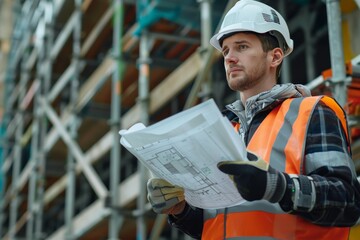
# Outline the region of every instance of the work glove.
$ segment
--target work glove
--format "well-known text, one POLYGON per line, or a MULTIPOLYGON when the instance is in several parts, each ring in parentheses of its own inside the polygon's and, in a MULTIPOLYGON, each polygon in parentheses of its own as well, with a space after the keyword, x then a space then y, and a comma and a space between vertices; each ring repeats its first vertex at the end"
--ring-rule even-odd
POLYGON ((258 156, 248 151, 248 158, 255 161, 225 161, 218 163, 218 169, 229 175, 229 176, 234 183, 241 196, 246 200, 251 201, 264 199, 272 203, 279 202, 284 196, 286 189, 286 178, 285 174, 274 169, 264 160, 258 156))
POLYGON ((147 194, 148 199, 151 204, 154 211, 159 214, 170 214, 174 215, 179 214, 184 210, 186 203, 185 201, 184 190, 182 187, 176 186, 171 184, 165 180, 158 178, 152 178, 148 180, 147 184, 148 196, 147 194))

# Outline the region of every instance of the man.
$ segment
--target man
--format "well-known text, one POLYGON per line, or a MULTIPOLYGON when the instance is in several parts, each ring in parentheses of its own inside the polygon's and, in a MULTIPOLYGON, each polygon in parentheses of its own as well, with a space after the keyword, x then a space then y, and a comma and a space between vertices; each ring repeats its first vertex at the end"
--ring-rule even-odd
POLYGON ((224 113, 231 121, 246 143, 249 161, 226 161, 218 164, 218 168, 229 176, 246 202, 237 206, 214 210, 194 208, 185 202, 182 188, 172 185, 161 179, 151 178, 148 183, 148 198, 156 212, 168 214, 171 225, 197 239, 260 239, 348 239, 350 227, 356 223, 360 214, 360 197, 359 186, 352 161, 345 113, 333 99, 324 96, 310 97, 309 91, 302 86, 290 84, 277 85, 277 79, 283 58, 292 52, 293 46, 286 23, 280 14, 272 8, 260 2, 249 0, 241 0, 226 14, 220 30, 209 42, 223 54, 228 85, 231 89, 240 93, 240 100, 228 106, 224 113))

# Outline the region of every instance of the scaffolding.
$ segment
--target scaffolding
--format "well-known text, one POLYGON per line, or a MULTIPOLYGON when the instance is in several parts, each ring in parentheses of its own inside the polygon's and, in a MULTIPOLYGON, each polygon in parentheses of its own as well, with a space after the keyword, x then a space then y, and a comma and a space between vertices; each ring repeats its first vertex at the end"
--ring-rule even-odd
MULTIPOLYGON (((212 96, 220 107, 238 97, 228 90, 224 79, 220 54, 207 44, 224 14, 237 1, 205 0, 114 0, 110 1, 86 0, 18 0, 13 3, 14 24, 5 77, 5 108, 1 123, 2 163, 1 167, 4 183, 0 206, 0 237, 6 239, 187 239, 184 235, 166 225, 166 216, 154 214, 146 198, 147 170, 128 152, 120 147, 118 130, 129 127, 139 121, 149 125, 212 96)), ((283 0, 275 5, 269 1, 263 1, 279 9, 289 19, 289 27, 299 44, 283 65, 282 82, 297 82, 309 85, 314 90, 323 92, 326 87, 336 88, 335 97, 345 104, 346 88, 352 77, 345 72, 345 65, 335 63, 346 61, 342 57, 341 16, 339 1, 317 1, 310 3, 303 1, 283 0), (322 77, 314 78, 330 65, 334 72, 329 81, 322 77), (300 74, 296 73, 300 60, 306 71, 300 74), (315 61, 319 58, 323 59, 320 64, 315 61)), ((354 161, 360 173, 359 144, 354 141, 354 161)), ((353 58, 352 66, 360 65, 360 58, 353 58)))

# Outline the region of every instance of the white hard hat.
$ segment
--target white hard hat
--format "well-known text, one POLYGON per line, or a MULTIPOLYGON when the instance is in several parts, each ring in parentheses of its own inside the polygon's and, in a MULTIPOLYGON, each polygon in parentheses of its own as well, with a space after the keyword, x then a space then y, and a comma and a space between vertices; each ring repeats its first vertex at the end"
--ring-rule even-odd
POLYGON ((268 32, 277 38, 279 45, 284 51, 285 56, 289 55, 293 49, 293 41, 290 37, 288 26, 283 18, 276 10, 269 6, 260 2, 252 0, 240 0, 231 8, 225 16, 220 29, 218 33, 213 36, 210 40, 211 45, 220 51, 222 51, 219 40, 225 35, 237 32, 249 31, 259 33, 264 33, 268 32))

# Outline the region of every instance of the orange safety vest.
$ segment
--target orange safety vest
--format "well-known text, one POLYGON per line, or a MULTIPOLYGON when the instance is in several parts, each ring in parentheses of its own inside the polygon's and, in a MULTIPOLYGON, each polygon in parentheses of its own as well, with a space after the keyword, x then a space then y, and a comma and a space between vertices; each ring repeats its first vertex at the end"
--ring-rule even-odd
MULTIPOLYGON (((335 239, 339 240, 348 239, 350 227, 325 227, 316 225, 309 222, 298 216, 285 213, 278 207, 279 211, 274 211, 274 205, 263 200, 251 202, 251 208, 241 205, 224 209, 216 210, 215 214, 210 212, 215 210, 204 210, 204 223, 202 239, 246 239, 250 237, 260 237, 268 239, 301 240, 318 239, 335 239), (268 208, 264 207, 264 202, 266 202, 268 208)), ((331 98, 324 96, 287 99, 280 105, 272 110, 259 126, 248 144, 247 149, 257 154, 272 165, 277 170, 291 174, 303 174, 303 162, 307 129, 314 107, 320 100, 333 110, 341 121, 348 140, 348 131, 345 113, 339 105, 331 98)))

